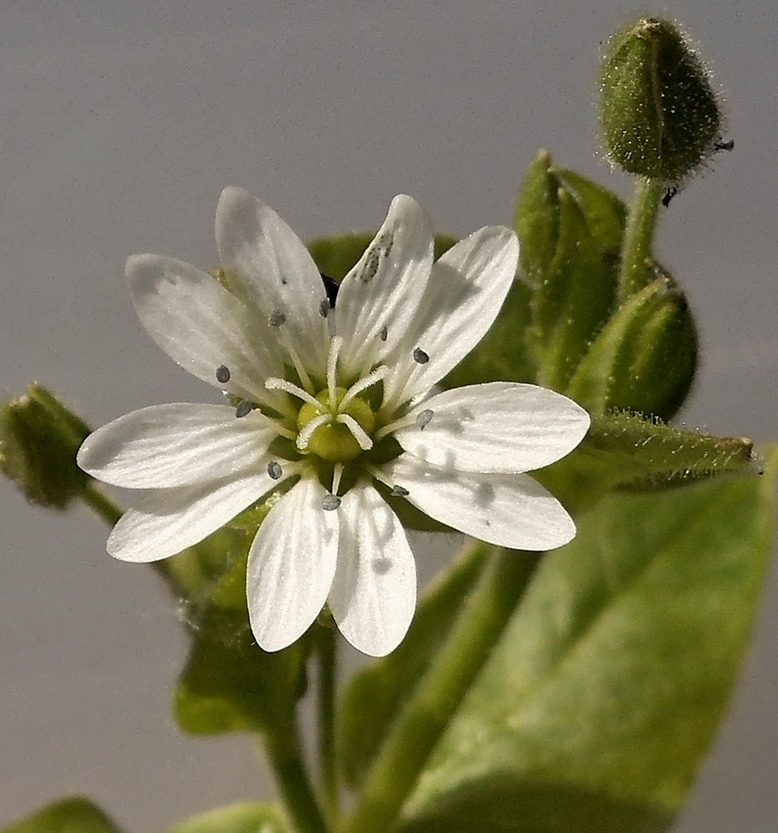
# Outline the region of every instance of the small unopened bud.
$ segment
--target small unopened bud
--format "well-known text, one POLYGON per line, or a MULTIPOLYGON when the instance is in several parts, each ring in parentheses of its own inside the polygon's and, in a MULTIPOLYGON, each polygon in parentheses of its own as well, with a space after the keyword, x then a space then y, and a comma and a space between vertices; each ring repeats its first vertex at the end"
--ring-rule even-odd
POLYGON ((600 121, 605 148, 612 161, 631 173, 670 184, 679 184, 693 174, 715 150, 722 131, 722 116, 718 99, 712 86, 708 72, 686 39, 672 23, 661 19, 650 17, 641 19, 613 37, 609 43, 601 69, 600 92, 600 121))
POLYGON ((661 274, 652 283, 620 306, 592 344, 587 355, 579 365, 566 393, 593 413, 601 414, 611 411, 630 411, 667 420, 676 413, 688 394, 694 377, 697 361, 697 339, 695 326, 682 291, 668 274, 661 274))
POLYGON ((22 397, 4 402, 0 407, 0 470, 16 484, 30 502, 56 509, 64 509, 74 498, 80 496, 90 479, 76 464, 76 451, 89 433, 89 427, 63 405, 44 388, 32 383, 22 397))

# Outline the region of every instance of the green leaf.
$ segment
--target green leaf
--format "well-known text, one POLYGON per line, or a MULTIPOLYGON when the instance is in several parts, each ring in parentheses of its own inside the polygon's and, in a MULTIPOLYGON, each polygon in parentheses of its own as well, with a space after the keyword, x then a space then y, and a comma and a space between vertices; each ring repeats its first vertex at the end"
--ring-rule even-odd
POLYGON ((427 669, 456 621, 456 611, 462 600, 478 579, 488 554, 486 548, 474 547, 463 550, 457 561, 426 589, 420 600, 408 635, 394 652, 364 668, 352 677, 339 702, 338 723, 339 758, 345 779, 351 788, 358 788, 391 724, 392 719, 427 669))
POLYGON ((668 420, 674 415, 685 399, 691 387, 697 365, 697 339, 696 330, 684 294, 668 275, 663 275, 624 302, 606 324, 579 365, 565 393, 591 412, 600 414, 613 409, 629 410, 668 420))
POLYGON ((691 485, 698 481, 732 473, 751 474, 759 472, 760 465, 751 440, 744 438, 720 438, 665 425, 660 421, 625 412, 593 416, 589 432, 582 443, 568 456, 551 466, 531 473, 570 509, 578 511, 596 504, 603 495, 615 489, 639 491, 662 490, 672 486, 691 485))
POLYGON ((546 556, 501 640, 434 755, 406 809, 405 831, 468 833, 475 829, 505 833, 567 833, 571 830, 654 833, 666 830, 686 795, 725 710, 748 639, 770 550, 773 491, 778 449, 773 448, 769 460, 770 476, 717 479, 685 490, 643 495, 613 495, 581 519, 575 542, 546 556))
POLYGON ((89 800, 79 797, 71 797, 54 802, 27 818, 2 829, 1 833, 121 833, 120 828, 101 810, 89 800))
POLYGON ((185 611, 192 642, 186 666, 176 685, 174 696, 174 712, 177 723, 186 732, 199 735, 246 731, 253 732, 271 731, 286 722, 298 699, 303 696, 306 687, 305 664, 310 649, 306 636, 282 652, 268 653, 258 647, 250 629, 245 594, 247 545, 216 584, 206 602, 192 605, 185 611))
MULTIPOLYGON (((318 238, 308 242, 307 247, 316 264, 320 271, 339 283, 356 263, 374 237, 376 232, 366 232, 341 235, 336 237, 318 238)), ((435 236, 435 258, 437 259, 458 240, 453 237, 441 234, 435 236)))
POLYGON ((292 829, 288 824, 280 810, 272 805, 253 803, 241 803, 213 810, 169 828, 165 833, 292 833, 292 829))

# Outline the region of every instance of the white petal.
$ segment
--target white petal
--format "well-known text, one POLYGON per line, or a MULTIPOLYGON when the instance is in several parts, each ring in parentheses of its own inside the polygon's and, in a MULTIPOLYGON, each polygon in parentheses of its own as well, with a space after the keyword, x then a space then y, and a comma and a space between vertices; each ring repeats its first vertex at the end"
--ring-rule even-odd
POLYGON ((297 640, 310 626, 325 604, 335 573, 338 543, 338 510, 326 511, 321 506, 326 493, 315 477, 305 477, 278 501, 260 527, 249 554, 247 577, 247 597, 252 630, 260 646, 267 651, 281 650, 297 640))
POLYGON ((422 430, 415 424, 393 433, 403 448, 435 466, 469 472, 516 473, 528 471, 548 465, 563 457, 578 445, 587 432, 590 421, 587 412, 565 396, 538 386, 526 384, 494 382, 449 390, 426 400, 410 413, 411 417, 425 410, 432 410, 433 416, 422 430))
POLYGON ((276 434, 260 414, 253 412, 242 418, 236 418, 234 408, 228 406, 176 403, 144 408, 118 418, 89 435, 79 450, 77 460, 82 469, 103 482, 127 488, 168 488, 215 480, 230 475, 237 476, 250 470, 258 471, 270 461, 265 451, 276 434))
POLYGON ((341 508, 340 544, 337 570, 329 598, 329 605, 335 620, 344 637, 357 649, 371 656, 383 656, 394 650, 406 634, 414 613, 416 600, 416 571, 412 552, 398 518, 372 486, 355 486, 343 498, 341 508))
POLYGON ((514 278, 518 261, 518 242, 514 233, 505 227, 485 227, 456 244, 434 264, 423 300, 404 344, 386 363, 395 365, 393 371, 385 381, 386 403, 396 406, 428 390, 463 359, 482 338, 496 318, 514 278), (414 360, 414 352, 418 348, 430 358, 422 365, 414 360))
POLYGON ((486 474, 464 473, 434 467, 406 453, 380 468, 390 484, 402 486, 410 492, 406 499, 434 519, 485 542, 516 549, 541 550, 553 549, 569 542, 576 535, 574 522, 563 507, 548 491, 526 474, 486 474))
POLYGON ((416 201, 405 195, 399 195, 392 200, 387 217, 375 237, 358 262, 341 283, 335 312, 337 333, 345 339, 340 357, 344 374, 348 377, 362 374, 378 363, 404 340, 408 329, 412 324, 429 278, 434 256, 432 225, 426 213, 416 201))
POLYGON ((123 561, 146 563, 163 559, 199 542, 222 526, 278 484, 264 472, 242 477, 153 492, 145 496, 136 506, 125 513, 115 526, 108 539, 107 548, 109 554, 123 561))
POLYGON ((221 194, 216 213, 216 236, 222 264, 237 294, 257 307, 267 319, 279 310, 286 318, 282 326, 308 370, 323 376, 326 368, 327 345, 324 338, 326 323, 320 312, 321 304, 327 297, 319 271, 303 243, 279 215, 241 188, 227 187, 221 194))
POLYGON ((265 378, 282 372, 283 362, 268 331, 270 327, 256 316, 256 312, 227 291, 216 279, 188 264, 169 258, 148 254, 129 257, 126 268, 133 302, 142 324, 157 344, 182 367, 202 380, 242 398, 272 403, 277 400, 277 394, 270 394, 263 386, 265 378), (216 380, 216 369, 224 364, 231 373, 230 381, 223 385, 216 380))

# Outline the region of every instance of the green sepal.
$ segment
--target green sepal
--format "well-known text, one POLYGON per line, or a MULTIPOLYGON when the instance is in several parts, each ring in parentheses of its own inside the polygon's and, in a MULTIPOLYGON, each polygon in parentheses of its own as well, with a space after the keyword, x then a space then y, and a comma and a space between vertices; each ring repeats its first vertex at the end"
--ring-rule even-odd
POLYGON ((727 474, 758 474, 762 470, 751 440, 743 438, 720 438, 669 426, 658 420, 648 419, 637 414, 624 412, 593 416, 589 432, 582 442, 571 454, 549 467, 531 473, 572 511, 579 511, 595 504, 608 492, 616 489, 636 491, 654 491, 676 486, 685 485, 727 474))
POLYGON ((564 390, 591 341, 608 318, 615 294, 617 279, 612 237, 613 201, 602 197, 603 189, 586 188, 582 177, 577 184, 584 197, 554 170, 548 153, 542 150, 531 165, 517 201, 515 224, 521 245, 523 270, 526 281, 533 289, 530 301, 530 324, 525 331, 525 347, 536 369, 535 381, 556 390, 564 390), (593 213, 592 226, 584 209, 593 213))
POLYGON ((564 186, 566 190, 573 194, 586 219, 588 230, 601 249, 604 259, 616 268, 623 240, 628 213, 626 204, 613 192, 593 181, 569 169, 554 166, 549 169, 564 186))
POLYGON ((43 506, 60 510, 64 509, 86 489, 91 478, 76 465, 76 452, 90 431, 89 427, 42 386, 34 383, 29 385, 24 395, 17 399, 4 402, 0 408, 0 468, 18 487, 30 502, 43 506))
MULTIPOLYGON (((317 238, 308 242, 307 247, 320 272, 340 283, 351 268, 355 265, 375 236, 376 232, 346 234, 334 237, 317 238)), ((448 235, 440 234, 435 236, 434 247, 434 256, 436 260, 457 242, 457 239, 448 235)))
POLYGON ((293 833, 281 810, 274 805, 246 802, 215 809, 168 828, 164 833, 293 833))
POLYGON ((564 392, 593 414, 625 409, 668 420, 677 412, 689 393, 695 374, 697 362, 697 338, 696 329, 684 293, 669 276, 663 275, 639 292, 626 300, 616 311, 591 345, 564 392))
POLYGON ((174 693, 174 716, 181 729, 191 734, 202 735, 238 732, 269 732, 288 722, 289 715, 306 690, 305 664, 310 651, 308 634, 283 651, 268 653, 259 648, 250 628, 245 591, 247 553, 253 536, 243 533, 241 550, 229 552, 229 566, 209 589, 208 593, 182 604, 182 617, 192 640, 186 665, 177 682, 174 693))
POLYGON ((611 160, 630 173, 669 184, 680 183, 694 173, 712 153, 722 128, 722 117, 717 97, 706 69, 681 32, 669 21, 650 17, 639 20, 617 34, 610 40, 601 69, 600 92, 600 121, 604 146, 611 160))
POLYGON ((474 829, 507 833, 619 833, 623 831, 666 832, 686 795, 726 709, 749 636, 771 549, 773 491, 778 452, 771 450, 767 477, 715 480, 681 492, 646 495, 613 495, 580 519, 576 541, 546 555, 497 647, 434 753, 404 811, 403 833, 472 833, 474 829))
POLYGON ((428 586, 421 597, 408 634, 398 648, 390 655, 374 662, 353 675, 339 700, 337 721, 338 755, 345 781, 353 789, 358 789, 397 713, 424 674, 454 625, 456 620, 455 612, 480 575, 489 553, 483 546, 464 549, 458 559, 437 579, 428 586))
POLYGON ((2 828, 1 833, 121 833, 120 828, 96 805, 87 799, 80 797, 70 797, 55 801, 27 818, 2 828))
POLYGON ((556 253, 560 227, 559 180, 552 170, 551 154, 546 150, 540 150, 531 163, 526 173, 518 196, 514 214, 514 227, 520 240, 520 264, 524 279, 531 287, 539 287, 546 279, 556 253))

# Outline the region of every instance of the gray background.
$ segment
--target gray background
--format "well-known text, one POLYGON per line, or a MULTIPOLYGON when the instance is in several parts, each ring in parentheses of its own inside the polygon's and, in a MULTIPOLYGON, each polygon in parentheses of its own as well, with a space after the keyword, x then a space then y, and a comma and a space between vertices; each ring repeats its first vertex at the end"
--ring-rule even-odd
MULTIPOLYGON (((227 183, 245 186, 276 208, 303 237, 379 225, 392 195, 407 191, 429 208, 437 228, 459 234, 510 218, 516 183, 538 147, 548 146, 557 159, 628 194, 628 182, 595 156, 594 87, 600 41, 640 10, 628 2, 483 2, 349 2, 156 2, 5 0, 0 7, 0 254, 0 393, 17 394, 34 378, 58 390, 96 425, 143 405, 213 396, 160 353, 137 323, 123 282, 123 262, 130 252, 162 252, 206 267, 215 261, 212 222, 218 194, 227 183)), ((246 739, 196 740, 177 735, 168 715, 169 689, 185 656, 186 640, 151 571, 114 561, 104 553, 105 527, 83 509, 58 517, 27 506, 7 483, 0 483, 3 576, 0 582, 0 824, 66 792, 88 792, 131 831, 150 833, 190 813, 268 791, 246 739)), ((663 213, 658 252, 688 289, 705 340, 705 362, 684 421, 717 432, 775 439, 776 313, 776 37, 778 14, 774 2, 678 0, 672 8, 651 10, 677 16, 703 46, 726 93, 734 154, 724 154, 663 213)), ((726 724, 677 826, 678 833, 775 830, 778 823, 778 704, 775 699, 778 650, 778 586, 773 579, 763 603, 757 634, 726 724)))

